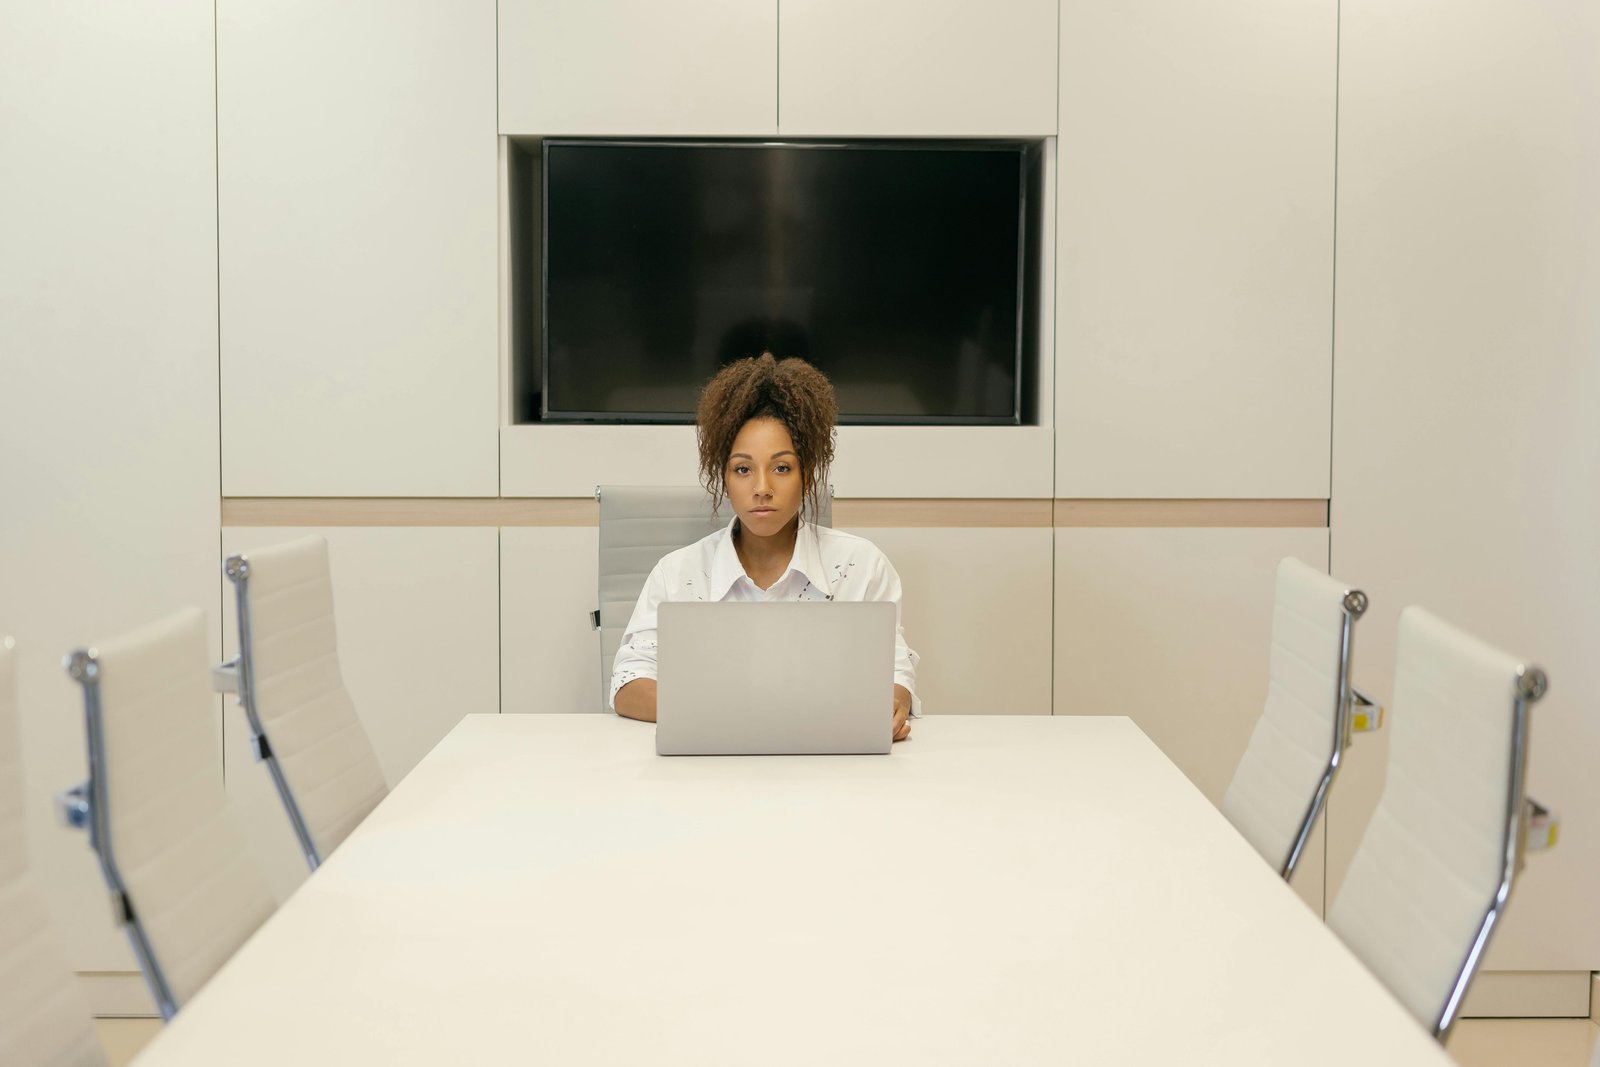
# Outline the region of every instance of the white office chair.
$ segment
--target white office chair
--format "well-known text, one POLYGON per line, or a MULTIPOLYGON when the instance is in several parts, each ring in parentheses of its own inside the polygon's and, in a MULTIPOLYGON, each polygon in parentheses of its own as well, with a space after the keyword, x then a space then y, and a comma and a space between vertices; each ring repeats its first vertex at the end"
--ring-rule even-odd
POLYGON ((64 811, 69 823, 86 829, 112 895, 115 919, 125 926, 162 1018, 169 1020, 272 912, 274 900, 230 812, 224 788, 203 612, 191 607, 98 647, 71 652, 65 666, 84 691, 89 780, 64 796, 64 811))
POLYGON ((218 671, 220 688, 236 692, 248 719, 254 756, 268 768, 310 869, 314 870, 388 794, 383 772, 343 681, 339 664, 327 542, 321 537, 309 537, 227 558, 224 571, 236 588, 239 656, 218 671))
POLYGON ((107 1061, 93 1026, 89 1007, 59 941, 43 897, 39 895, 27 869, 19 723, 15 693, 15 668, 12 638, 0 636, 0 1063, 12 1067, 103 1067, 107 1061))
POLYGON ((1387 779, 1382 797, 1330 912, 1328 923, 1417 1019, 1442 1041, 1447 1037, 1511 890, 1531 820, 1524 788, 1527 755, 1529 706, 1545 693, 1545 674, 1412 606, 1400 616, 1387 779))
POLYGON ((1221 810, 1247 840, 1286 880, 1292 876, 1330 791, 1349 741, 1356 695, 1350 681, 1353 626, 1369 604, 1365 594, 1291 557, 1279 563, 1275 588, 1268 689, 1265 706, 1221 805, 1221 810))
MULTIPOLYGON (((613 666, 625 629, 651 570, 665 554, 693 543, 727 525, 733 514, 726 504, 713 513, 709 494, 700 486, 648 487, 624 486, 601 486, 596 491, 599 509, 599 608, 591 614, 591 624, 600 634, 600 710, 611 713, 607 703, 613 666)), ((821 516, 804 515, 821 526, 831 526, 832 487, 824 496, 821 516)))

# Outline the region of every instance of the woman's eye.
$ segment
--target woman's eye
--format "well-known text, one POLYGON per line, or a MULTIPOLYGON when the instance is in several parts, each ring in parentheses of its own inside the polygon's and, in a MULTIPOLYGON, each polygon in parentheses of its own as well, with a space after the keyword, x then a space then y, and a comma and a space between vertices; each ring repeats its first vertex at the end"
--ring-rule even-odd
POLYGON ((744 465, 740 465, 733 468, 733 473, 741 475, 747 475, 749 472, 749 467, 744 465))
POLYGON ((791 470, 790 466, 786 464, 779 464, 775 469, 776 472, 782 474, 788 474, 791 470))

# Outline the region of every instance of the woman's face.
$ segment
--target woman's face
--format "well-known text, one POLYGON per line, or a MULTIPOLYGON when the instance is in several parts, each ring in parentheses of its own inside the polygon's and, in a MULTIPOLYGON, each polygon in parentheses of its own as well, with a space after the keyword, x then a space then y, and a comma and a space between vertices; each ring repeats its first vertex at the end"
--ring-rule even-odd
POLYGON ((725 470, 726 494, 743 528, 755 536, 768 537, 781 532, 797 517, 802 505, 804 488, 799 462, 790 434, 781 421, 767 416, 746 421, 735 438, 725 470))

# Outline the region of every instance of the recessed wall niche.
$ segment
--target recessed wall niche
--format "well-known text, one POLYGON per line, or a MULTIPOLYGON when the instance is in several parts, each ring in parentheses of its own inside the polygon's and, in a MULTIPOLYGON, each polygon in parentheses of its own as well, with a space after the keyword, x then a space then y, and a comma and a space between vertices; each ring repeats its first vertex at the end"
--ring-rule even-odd
POLYGON ((831 376, 841 400, 841 424, 936 425, 1038 425, 1038 391, 1043 142, 1010 140, 640 140, 507 138, 511 393, 513 423, 689 423, 697 389, 721 364, 765 350, 807 358, 831 376))

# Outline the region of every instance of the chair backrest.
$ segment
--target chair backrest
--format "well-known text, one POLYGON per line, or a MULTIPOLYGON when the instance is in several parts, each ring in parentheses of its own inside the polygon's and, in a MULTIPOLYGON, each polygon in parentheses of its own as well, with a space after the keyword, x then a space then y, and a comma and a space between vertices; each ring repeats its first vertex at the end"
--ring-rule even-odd
POLYGON ((15 689, 14 654, 10 638, 0 637, 0 1063, 12 1067, 104 1067, 106 1060, 93 1025, 88 1003, 57 937, 45 900, 37 891, 27 868, 24 791, 21 770, 20 735, 15 689))
POLYGON ((1351 697, 1350 673, 1352 624, 1367 609, 1366 595, 1295 559, 1286 557, 1277 568, 1266 703, 1220 808, 1238 830, 1286 879, 1292 875, 1337 774, 1348 731, 1351 697))
POLYGON ((90 836, 118 911, 164 1018, 170 1018, 274 910, 274 899, 233 818, 224 789, 216 697, 213 693, 203 613, 192 607, 93 649, 74 652, 68 658, 68 672, 84 687, 89 761, 90 836))
POLYGON ((341 677, 327 543, 321 537, 307 537, 229 557, 224 570, 235 585, 239 634, 239 699, 251 727, 253 747, 274 781, 309 866, 314 870, 388 793, 382 769, 341 677))
POLYGON ((1410 606, 1400 616, 1390 733, 1389 763, 1384 791, 1328 917, 1329 924, 1408 1009, 1441 1039, 1447 1035, 1510 891, 1520 848, 1527 745, 1527 710, 1546 688, 1543 673, 1416 608, 1410 606))
MULTIPOLYGON (((610 712, 607 702, 613 665, 628 622, 651 570, 664 555, 693 543, 727 525, 733 515, 726 503, 713 512, 709 495, 702 486, 647 487, 610 485, 597 488, 599 504, 599 582, 596 627, 600 633, 600 702, 597 710, 610 712)), ((831 492, 823 495, 822 515, 805 514, 806 520, 831 527, 831 492)))

